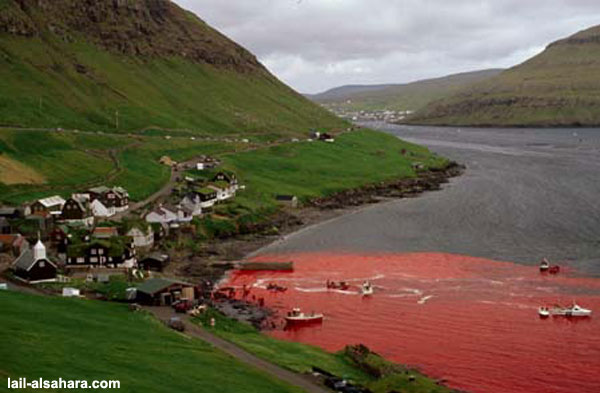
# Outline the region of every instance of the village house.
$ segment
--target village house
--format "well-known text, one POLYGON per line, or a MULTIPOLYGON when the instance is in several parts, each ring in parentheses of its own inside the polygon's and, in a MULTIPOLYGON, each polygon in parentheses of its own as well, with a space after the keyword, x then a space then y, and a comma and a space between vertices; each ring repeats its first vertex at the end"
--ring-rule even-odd
POLYGON ((56 279, 57 271, 57 265, 48 259, 46 253, 46 249, 40 239, 32 249, 25 250, 15 261, 13 265, 15 277, 21 280, 32 283, 48 281, 53 281, 56 279))
POLYGON ((276 200, 279 204, 293 208, 297 208, 298 206, 298 199, 296 196, 292 195, 276 195, 276 200))
POLYGON ((194 201, 200 200, 200 207, 203 209, 208 209, 215 205, 218 200, 217 197, 217 191, 211 188, 206 187, 202 187, 195 190, 190 197, 194 198, 194 201))
POLYGON ((107 218, 111 217, 116 214, 115 208, 109 208, 104 205, 98 198, 90 203, 90 208, 94 217, 103 218, 107 218))
POLYGON ((238 181, 237 176, 233 173, 231 172, 221 171, 216 173, 212 179, 212 182, 216 183, 221 182, 225 182, 227 183, 237 191, 238 187, 238 181))
POLYGON ((193 218, 188 210, 181 207, 173 207, 159 206, 149 213, 145 218, 146 222, 151 223, 157 223, 166 224, 170 227, 174 228, 179 226, 179 224, 191 222, 193 218))
POLYGON ((12 254, 16 257, 21 255, 24 251, 29 249, 30 245, 26 238, 20 234, 4 234, 0 236, 0 250, 3 252, 12 254))
POLYGON ((62 208, 60 219, 63 222, 70 224, 81 224, 91 228, 94 222, 94 217, 89 206, 89 199, 74 196, 66 200, 62 208))
POLYGON ((17 219, 22 217, 22 212, 18 208, 12 207, 2 207, 4 208, 0 208, 0 217, 2 217, 8 219, 17 219))
MULTIPOLYGON (((98 199, 106 209, 110 216, 120 212, 126 211, 129 207, 129 195, 127 191, 121 187, 117 187, 109 188, 104 186, 92 188, 88 192, 91 204, 98 199)), ((96 204, 96 208, 100 207, 96 204)))
POLYGON ((58 196, 52 196, 44 199, 40 199, 31 204, 29 208, 29 214, 35 216, 44 217, 55 216, 59 216, 62 212, 62 208, 66 201, 62 197, 58 196))
POLYGON ((146 222, 134 222, 128 224, 125 235, 132 238, 136 248, 151 248, 154 244, 154 232, 151 225, 146 222))
POLYGON ((166 254, 156 253, 152 253, 139 261, 139 265, 140 269, 148 271, 152 271, 161 272, 167 266, 170 261, 170 257, 166 254))
POLYGON ((163 278, 154 278, 146 281, 137 287, 137 292, 136 301, 142 304, 156 306, 169 306, 174 302, 181 299, 194 300, 196 298, 194 285, 186 282, 163 278))
POLYGON ((319 135, 318 140, 330 143, 336 142, 335 141, 334 137, 327 133, 322 133, 324 134, 320 134, 320 137, 319 135))
POLYGON ((67 248, 67 252, 66 265, 71 268, 86 267, 132 268, 137 265, 136 253, 135 246, 132 239, 121 237, 108 240, 93 239, 89 242, 85 242, 76 244, 70 244, 67 248))
POLYGON ((229 184, 229 183, 222 181, 221 181, 208 185, 208 187, 216 192, 216 197, 218 202, 220 202, 234 197, 236 193, 237 187, 229 184))
POLYGON ((193 217, 198 217, 202 215, 202 202, 199 196, 195 194, 191 193, 185 196, 180 203, 181 207, 188 210, 193 217))

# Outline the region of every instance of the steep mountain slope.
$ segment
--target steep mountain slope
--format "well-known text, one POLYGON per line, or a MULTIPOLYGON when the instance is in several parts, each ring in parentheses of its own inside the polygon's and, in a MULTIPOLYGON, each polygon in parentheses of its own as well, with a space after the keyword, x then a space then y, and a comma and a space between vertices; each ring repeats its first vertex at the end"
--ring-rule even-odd
POLYGON ((194 129, 199 132, 287 132, 314 127, 333 127, 341 125, 340 121, 281 83, 264 68, 253 55, 213 29, 197 17, 168 0, 0 0, 0 125, 26 127, 57 127, 99 130, 135 130, 150 127, 194 129))
POLYGON ((495 126, 600 126, 600 26, 596 26, 565 39, 550 44, 545 51, 522 64, 508 70, 493 78, 467 88, 453 96, 433 103, 414 115, 410 120, 412 123, 445 125, 495 126))
POLYGON ((348 86, 339 87, 317 95, 309 96, 314 101, 333 105, 349 109, 360 110, 381 110, 385 109, 396 110, 418 110, 433 101, 455 93, 466 86, 489 78, 500 73, 500 69, 485 70, 451 75, 445 77, 425 80, 404 84, 380 85, 348 86))

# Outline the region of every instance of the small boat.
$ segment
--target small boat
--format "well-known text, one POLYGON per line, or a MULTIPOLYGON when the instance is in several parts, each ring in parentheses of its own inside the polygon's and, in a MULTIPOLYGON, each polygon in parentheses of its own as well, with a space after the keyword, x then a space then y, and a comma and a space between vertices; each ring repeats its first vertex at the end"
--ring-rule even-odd
POLYGON ((575 303, 574 302, 571 306, 567 307, 556 306, 549 308, 545 306, 539 307, 538 313, 541 318, 546 318, 550 316, 579 317, 589 317, 592 315, 592 311, 584 308, 580 306, 575 303))
POLYGON ((374 291, 373 285, 368 281, 365 281, 362 285, 360 289, 360 294, 361 292, 362 296, 369 296, 373 295, 374 291))
POLYGON ((300 308, 295 308, 284 317, 286 322, 294 324, 301 324, 318 323, 323 321, 324 315, 320 313, 314 313, 307 314, 302 312, 300 308))
POLYGON ((540 265, 539 270, 540 268, 540 272, 545 272, 549 270, 550 266, 550 264, 546 258, 545 258, 541 261, 540 265))
POLYGON ((269 283, 266 288, 267 288, 267 290, 275 292, 283 292, 287 291, 287 287, 285 287, 278 285, 274 283, 269 283))
POLYGON ((341 281, 338 283, 331 281, 328 280, 326 284, 326 285, 328 289, 347 290, 351 287, 350 286, 347 282, 343 281, 341 281))
POLYGON ((575 303, 574 302, 571 306, 567 307, 555 307, 550 310, 551 315, 559 316, 574 317, 587 317, 591 316, 592 312, 591 310, 583 308, 575 303))

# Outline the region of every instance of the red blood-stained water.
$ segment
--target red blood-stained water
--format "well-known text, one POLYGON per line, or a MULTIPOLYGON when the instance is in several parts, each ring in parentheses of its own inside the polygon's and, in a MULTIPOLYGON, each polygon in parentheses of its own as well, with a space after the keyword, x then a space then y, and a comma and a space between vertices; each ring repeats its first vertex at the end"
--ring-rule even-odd
POLYGON ((538 268, 463 256, 427 253, 390 255, 306 254, 279 256, 260 256, 256 261, 294 260, 295 272, 234 272, 225 285, 252 286, 252 295, 265 298, 267 305, 282 315, 293 307, 325 313, 326 320, 320 325, 290 330, 279 329, 269 332, 273 337, 317 345, 334 352, 349 344, 363 343, 390 360, 419 367, 433 377, 445 379, 451 387, 472 392, 501 393, 599 393, 600 388, 600 280, 568 276, 568 272, 555 276, 540 274, 538 268), (538 318, 537 309, 540 305, 569 304, 574 300, 599 314, 586 319, 568 319, 560 317, 538 318), (358 294, 358 287, 365 280, 370 280, 375 286, 375 295, 366 299, 358 294), (327 279, 338 281, 346 280, 353 286, 347 291, 326 290, 327 279), (288 287, 286 293, 271 293, 264 288, 271 282, 288 287))

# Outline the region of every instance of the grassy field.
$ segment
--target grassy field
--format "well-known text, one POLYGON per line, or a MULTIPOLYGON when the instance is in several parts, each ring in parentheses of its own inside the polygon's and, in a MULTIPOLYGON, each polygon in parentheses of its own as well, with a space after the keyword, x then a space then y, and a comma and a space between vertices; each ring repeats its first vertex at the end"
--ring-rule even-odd
POLYGON ((245 152, 226 156, 224 162, 225 167, 237 173, 248 188, 242 197, 273 203, 276 194, 288 194, 295 195, 302 200, 329 195, 339 191, 388 180, 416 176, 411 163, 420 162, 429 167, 439 166, 445 163, 445 159, 433 155, 424 147, 404 142, 393 136, 368 129, 344 134, 333 143, 313 142, 292 143, 264 149, 245 152))
POLYGON ((450 393, 450 389, 438 385, 432 380, 413 370, 408 371, 401 366, 392 364, 377 356, 370 356, 369 364, 380 369, 396 368, 397 372, 390 372, 381 378, 377 378, 362 371, 345 352, 335 353, 330 353, 313 346, 297 343, 278 340, 262 334, 252 327, 235 321, 223 316, 214 310, 197 319, 204 326, 209 326, 209 318, 213 317, 217 320, 214 328, 206 327, 219 336, 230 341, 261 358, 274 362, 279 365, 290 370, 301 373, 311 373, 313 365, 336 375, 353 381, 369 388, 375 393, 387 393, 393 391, 412 393, 450 393), (416 377, 414 381, 409 381, 410 374, 416 377))
POLYGON ((344 88, 335 89, 312 97, 314 101, 334 107, 352 111, 369 110, 378 110, 415 111, 421 109, 432 102, 456 93, 469 85, 489 78, 498 74, 500 70, 493 69, 450 75, 445 77, 423 80, 405 84, 383 86, 375 89, 368 86, 364 89, 350 92, 344 92, 344 88))
POLYGON ((99 48, 82 37, 75 43, 66 43, 49 33, 38 38, 13 36, 2 32, 0 39, 0 125, 19 127, 54 127, 111 132, 135 132, 149 128, 176 130, 194 135, 212 135, 235 134, 258 135, 266 133, 289 135, 307 131, 312 127, 344 127, 344 123, 298 94, 265 71, 243 73, 194 62, 178 57, 147 58, 117 54, 99 48))
MULTIPOLYGON (((94 185, 121 185, 127 188, 133 200, 141 200, 160 189, 169 178, 171 170, 158 162, 161 156, 168 155, 177 160, 186 160, 201 154, 217 154, 228 151, 235 151, 244 147, 241 143, 207 142, 181 137, 175 137, 169 140, 155 136, 100 134, 93 133, 57 132, 16 130, 0 130, 0 156, 19 164, 27 175, 31 173, 43 179, 43 184, 12 184, 0 183, 0 198, 3 203, 19 203, 54 194, 68 195, 94 185)), ((17 178, 21 175, 13 172, 14 166, 7 168, 0 166, 0 174, 17 178)), ((23 176, 23 183, 31 176, 23 176)))
POLYGON ((470 86, 451 96, 432 103, 410 118, 410 122, 418 124, 484 126, 600 126, 600 86, 598 82, 600 75, 600 46, 597 42, 600 37, 600 25, 550 45, 541 53, 525 62, 506 71, 495 77, 470 86))
POLYGON ((217 393, 246 392, 250 393, 279 392, 283 393, 300 391, 236 361, 201 341, 185 337, 170 330, 145 313, 133 313, 124 305, 82 300, 40 297, 9 292, 1 292, 0 299, 2 314, 0 321, 0 342, 11 345, 0 345, 0 391, 6 391, 7 379, 28 378, 98 380, 120 380, 120 392, 204 392, 217 393))
POLYGON ((12 130, 0 130, 0 155, 17 163, 45 180, 43 184, 8 185, 0 183, 0 199, 6 203, 19 203, 54 194, 68 195, 94 185, 119 185, 128 189, 133 200, 141 200, 159 190, 170 177, 170 169, 158 161, 165 154, 179 162, 204 154, 221 157, 224 161, 223 168, 233 170, 247 187, 227 209, 245 209, 251 212, 275 208, 275 194, 293 194, 302 199, 327 195, 334 192, 375 182, 416 175, 411 166, 412 162, 422 162, 430 166, 442 165, 446 160, 431 154, 425 148, 404 142, 392 136, 378 132, 366 130, 343 134, 332 144, 320 142, 307 142, 287 143, 268 148, 258 143, 249 144, 233 141, 195 140, 185 137, 174 137, 168 140, 162 137, 154 136, 12 130), (400 153, 406 149, 406 156, 400 153))

